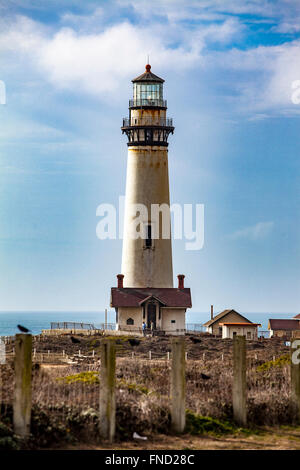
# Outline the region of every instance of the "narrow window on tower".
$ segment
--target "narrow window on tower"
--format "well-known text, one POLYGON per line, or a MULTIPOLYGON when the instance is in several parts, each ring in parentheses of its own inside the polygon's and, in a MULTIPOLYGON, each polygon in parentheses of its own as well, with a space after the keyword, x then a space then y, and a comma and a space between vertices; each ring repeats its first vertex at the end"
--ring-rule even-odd
POLYGON ((152 229, 151 225, 147 225, 146 228, 146 237, 145 244, 146 248, 151 248, 152 246, 152 229))
POLYGON ((147 129, 146 130, 146 139, 144 139, 148 142, 151 142, 153 140, 152 131, 153 130, 147 129))

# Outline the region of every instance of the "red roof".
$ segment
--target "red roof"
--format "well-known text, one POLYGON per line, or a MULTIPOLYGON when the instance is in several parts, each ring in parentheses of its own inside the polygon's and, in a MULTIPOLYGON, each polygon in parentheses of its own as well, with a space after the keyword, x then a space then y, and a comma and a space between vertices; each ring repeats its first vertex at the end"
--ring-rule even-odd
POLYGON ((241 326, 254 327, 261 326, 261 324, 257 323, 241 322, 226 322, 222 323, 218 323, 221 325, 230 326, 234 325, 237 326, 241 326))
POLYGON ((300 330, 300 321, 295 319, 270 319, 269 322, 269 329, 272 330, 300 330))
POLYGON ((296 319, 299 319, 300 321, 300 314, 299 314, 294 317, 292 318, 296 319))
POLYGON ((190 288, 185 288, 181 289, 175 288, 119 288, 113 287, 111 290, 111 307, 140 307, 144 301, 148 300, 152 297, 161 303, 164 307, 177 307, 188 308, 192 307, 190 288))

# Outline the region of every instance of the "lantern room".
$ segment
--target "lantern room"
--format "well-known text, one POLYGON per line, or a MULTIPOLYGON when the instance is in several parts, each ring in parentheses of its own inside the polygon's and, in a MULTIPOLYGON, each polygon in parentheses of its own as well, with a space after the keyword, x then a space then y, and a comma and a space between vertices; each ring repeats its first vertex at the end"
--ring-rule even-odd
POLYGON ((151 66, 147 63, 145 72, 141 75, 132 80, 133 84, 133 100, 130 100, 130 107, 151 106, 166 107, 166 103, 163 99, 163 86, 164 80, 151 72, 151 66))

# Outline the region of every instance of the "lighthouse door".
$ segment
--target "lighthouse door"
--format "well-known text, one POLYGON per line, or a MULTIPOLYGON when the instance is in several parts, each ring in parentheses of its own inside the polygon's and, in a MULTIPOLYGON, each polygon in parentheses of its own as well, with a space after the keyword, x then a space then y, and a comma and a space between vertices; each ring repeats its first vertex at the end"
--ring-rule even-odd
POLYGON ((157 328, 156 327, 156 305, 152 303, 149 303, 147 309, 147 328, 151 329, 151 323, 153 323, 153 329, 157 328))

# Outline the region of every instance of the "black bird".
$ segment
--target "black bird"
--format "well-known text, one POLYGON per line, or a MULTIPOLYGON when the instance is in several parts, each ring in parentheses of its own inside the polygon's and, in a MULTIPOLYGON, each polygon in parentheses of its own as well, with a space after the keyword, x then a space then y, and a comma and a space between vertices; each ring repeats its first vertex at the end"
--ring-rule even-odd
POLYGON ((137 346, 140 344, 140 340, 138 340, 134 338, 130 339, 128 341, 132 347, 137 346))
POLYGON ((200 338, 192 337, 190 338, 191 340, 194 344, 202 342, 201 341, 201 339, 200 338))
POLYGON ((17 327, 20 331, 24 333, 28 333, 30 330, 25 327, 21 325, 17 325, 17 327))
POLYGON ((211 377, 203 373, 201 373, 201 377, 203 380, 207 380, 211 378, 211 377))
POLYGON ((72 336, 71 335, 71 339, 72 343, 77 344, 75 343, 80 343, 80 340, 72 336))

